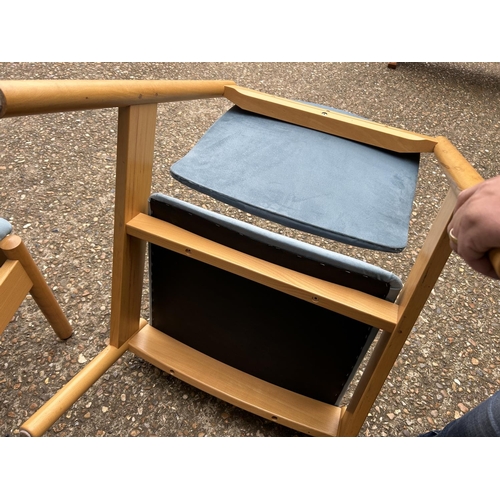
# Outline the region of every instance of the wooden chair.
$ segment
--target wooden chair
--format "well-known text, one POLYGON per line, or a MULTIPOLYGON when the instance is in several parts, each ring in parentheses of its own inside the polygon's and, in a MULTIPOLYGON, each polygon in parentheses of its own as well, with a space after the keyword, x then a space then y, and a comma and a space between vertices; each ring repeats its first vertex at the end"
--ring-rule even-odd
POLYGON ((72 328, 41 273, 26 247, 19 236, 12 233, 12 226, 8 221, 0 218, 0 333, 2 333, 27 295, 31 294, 57 335, 62 339, 68 339, 72 333, 72 328))
MULTIPOLYGON (((0 84, 4 117, 82 109, 118 107, 118 144, 110 344, 21 426, 23 435, 40 436, 127 350, 173 375, 224 400, 269 419, 311 435, 356 437, 451 252, 446 229, 459 191, 483 180, 446 138, 425 136, 386 126, 332 110, 263 94, 222 81, 5 81, 0 84), (243 110, 255 116, 336 137, 355 145, 399 155, 434 153, 448 177, 450 189, 400 292, 390 290, 399 281, 389 273, 316 249, 204 210, 161 194, 150 196, 157 104, 164 101, 226 97, 243 110), (315 357, 324 355, 320 348, 296 334, 311 325, 311 336, 318 341, 321 325, 334 325, 341 318, 347 331, 334 349, 337 361, 351 348, 348 332, 360 327, 347 366, 340 366, 340 382, 331 390, 328 353, 320 362, 319 377, 315 377, 315 357), (140 315, 146 244, 151 245, 152 321, 149 325, 140 315), (308 365, 306 387, 300 386, 301 361, 290 368, 288 354, 280 360, 281 346, 295 343, 291 355, 300 357, 303 343, 313 358, 302 358, 308 365), (343 404, 342 397, 377 331, 381 331, 349 400, 343 404), (270 356, 258 346, 269 339, 260 337, 259 324, 275 328, 283 322, 287 325, 270 344, 270 356), (232 347, 231 325, 246 329, 246 321, 237 321, 242 316, 249 317, 251 345, 245 345, 246 334, 232 347), (202 336, 199 325, 190 321, 199 312, 216 319, 202 336), (250 310, 234 303, 239 293, 251 304, 250 310), (290 339, 286 332, 298 321, 303 321, 290 339), (203 309, 190 314, 190 300, 203 309), (197 286, 185 287, 185 277, 195 280, 197 286), (382 285, 383 293, 370 287, 382 285), (289 320, 287 312, 296 309, 289 320)), ((182 180, 238 206, 226 185, 218 192, 197 184, 199 178, 180 165, 172 170, 182 180)), ((303 229, 312 227, 312 220, 295 219, 288 213, 270 215, 280 222, 303 229)), ((263 216, 273 212, 268 206, 255 206, 243 199, 244 206, 263 216)), ((329 238, 343 232, 337 227, 326 228, 329 238)), ((500 270, 498 252, 491 252, 492 263, 500 270)), ((399 243, 391 244, 389 250, 399 250, 399 243)))

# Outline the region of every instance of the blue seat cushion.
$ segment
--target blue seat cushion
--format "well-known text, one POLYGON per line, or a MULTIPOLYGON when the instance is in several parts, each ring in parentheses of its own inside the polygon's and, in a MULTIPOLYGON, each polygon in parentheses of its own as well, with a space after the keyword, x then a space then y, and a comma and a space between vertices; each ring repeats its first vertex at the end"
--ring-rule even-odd
POLYGON ((409 222, 418 174, 419 154, 405 154, 395 153, 248 112, 235 106, 216 121, 191 151, 171 168, 172 176, 181 182, 216 199, 263 218, 313 234, 361 247, 391 252, 400 252, 407 244, 409 222))
POLYGON ((10 223, 7 220, 0 218, 0 240, 1 240, 8 235, 12 231, 12 227, 10 223))

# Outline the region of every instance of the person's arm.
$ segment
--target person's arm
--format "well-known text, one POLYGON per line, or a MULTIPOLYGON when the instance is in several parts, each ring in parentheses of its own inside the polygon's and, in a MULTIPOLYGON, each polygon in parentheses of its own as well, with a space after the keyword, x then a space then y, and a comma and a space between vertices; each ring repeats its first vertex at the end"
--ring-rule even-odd
POLYGON ((456 238, 456 242, 450 237, 450 244, 453 250, 473 269, 489 277, 499 279, 488 257, 488 252, 492 249, 500 247, 500 175, 465 190, 459 195, 452 219, 448 226, 448 233, 452 232, 452 236, 456 238))

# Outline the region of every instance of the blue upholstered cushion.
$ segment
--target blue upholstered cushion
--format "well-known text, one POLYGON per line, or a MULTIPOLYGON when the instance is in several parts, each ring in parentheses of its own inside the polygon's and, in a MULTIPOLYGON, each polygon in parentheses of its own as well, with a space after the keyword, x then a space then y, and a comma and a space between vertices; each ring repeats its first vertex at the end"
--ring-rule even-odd
POLYGON ((0 218, 0 241, 12 231, 12 227, 10 223, 7 220, 0 218))
POLYGON ((408 227, 418 173, 419 155, 394 153, 244 111, 235 106, 217 120, 192 150, 172 167, 171 171, 174 178, 197 190, 245 211, 296 229, 357 246, 392 252, 400 251, 407 245, 408 227))

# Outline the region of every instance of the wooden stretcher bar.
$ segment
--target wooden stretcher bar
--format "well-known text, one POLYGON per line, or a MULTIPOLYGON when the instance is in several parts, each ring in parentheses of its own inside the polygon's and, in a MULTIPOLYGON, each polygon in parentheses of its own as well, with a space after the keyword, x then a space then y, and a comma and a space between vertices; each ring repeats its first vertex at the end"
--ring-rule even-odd
POLYGON ((337 436, 340 419, 346 408, 331 405, 303 396, 269 383, 243 372, 203 354, 170 337, 166 334, 148 325, 142 329, 129 341, 129 351, 164 371, 204 391, 229 403, 268 419, 307 434, 317 436, 337 436))
POLYGON ((127 224, 127 234, 201 261, 307 301, 381 329, 393 329, 397 321, 399 311, 397 305, 362 292, 293 271, 235 250, 197 235, 166 222, 140 213, 127 224))

